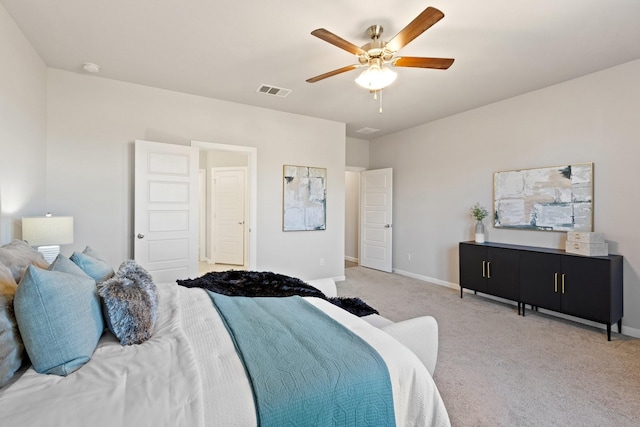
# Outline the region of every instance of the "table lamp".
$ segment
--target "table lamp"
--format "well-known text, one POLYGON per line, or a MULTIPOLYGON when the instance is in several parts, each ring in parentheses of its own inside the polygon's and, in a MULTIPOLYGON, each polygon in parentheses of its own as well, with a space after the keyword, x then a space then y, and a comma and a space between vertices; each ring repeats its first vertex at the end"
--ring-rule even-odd
POLYGON ((42 253, 46 261, 51 263, 60 252, 60 245, 71 244, 74 238, 73 229, 73 217, 69 216, 52 216, 49 212, 46 216, 40 217, 22 217, 22 237, 30 246, 36 246, 38 251, 42 253))

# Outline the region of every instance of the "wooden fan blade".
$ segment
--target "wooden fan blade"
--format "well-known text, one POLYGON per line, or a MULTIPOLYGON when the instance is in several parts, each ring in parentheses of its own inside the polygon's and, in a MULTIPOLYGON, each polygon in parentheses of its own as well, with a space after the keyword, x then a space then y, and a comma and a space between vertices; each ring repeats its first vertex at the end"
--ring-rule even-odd
POLYGON ((361 55, 365 53, 363 49, 345 40, 338 36, 323 28, 313 30, 311 34, 329 43, 355 55, 361 55))
POLYGON ((448 69, 453 63, 455 59, 447 58, 438 58, 416 57, 399 57, 392 62, 392 65, 400 67, 414 67, 421 68, 444 69, 448 69))
POLYGON ((359 65, 351 65, 344 67, 328 72, 306 80, 309 83, 314 83, 323 79, 343 73, 349 71, 353 70, 359 67, 359 65))
POLYGON ((410 23, 387 43, 386 47, 393 52, 396 52, 402 48, 445 16, 439 9, 428 7, 410 23))

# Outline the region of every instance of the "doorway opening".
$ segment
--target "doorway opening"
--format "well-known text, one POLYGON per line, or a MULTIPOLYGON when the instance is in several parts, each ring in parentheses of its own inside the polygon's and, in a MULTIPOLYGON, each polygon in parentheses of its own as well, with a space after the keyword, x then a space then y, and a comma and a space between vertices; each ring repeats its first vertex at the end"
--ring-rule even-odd
POLYGON ((256 263, 257 162, 257 149, 253 147, 239 146, 198 141, 192 141, 191 145, 200 149, 200 165, 201 184, 206 187, 200 191, 200 211, 198 263, 200 276, 210 271, 245 270, 254 270, 256 263), (242 170, 242 179, 238 178, 238 170, 242 170), (238 194, 234 193, 239 187, 238 194), (233 184, 230 188, 229 183, 233 184))
POLYGON ((345 268, 347 268, 359 265, 360 251, 360 174, 366 168, 354 167, 346 167, 345 174, 345 268))

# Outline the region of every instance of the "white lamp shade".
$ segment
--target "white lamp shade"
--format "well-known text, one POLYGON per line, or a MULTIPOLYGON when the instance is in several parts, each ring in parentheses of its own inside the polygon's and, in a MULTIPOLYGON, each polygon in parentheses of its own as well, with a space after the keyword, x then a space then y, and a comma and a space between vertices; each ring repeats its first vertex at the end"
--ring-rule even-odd
POLYGON ((32 246, 57 245, 72 244, 74 239, 73 226, 73 217, 69 216, 64 216, 56 217, 53 216, 49 217, 22 217, 22 238, 32 246))
POLYGON ((387 67, 381 67, 375 64, 374 64, 361 73, 359 77, 354 81, 362 87, 374 91, 380 90, 388 86, 395 81, 398 74, 387 67))

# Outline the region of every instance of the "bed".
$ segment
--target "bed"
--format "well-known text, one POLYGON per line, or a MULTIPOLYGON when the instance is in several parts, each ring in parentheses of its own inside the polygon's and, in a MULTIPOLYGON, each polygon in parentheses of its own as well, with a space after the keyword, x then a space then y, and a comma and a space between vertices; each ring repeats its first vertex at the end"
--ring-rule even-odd
MULTIPOLYGON (((157 313, 152 335, 141 344, 124 345, 106 328, 89 360, 67 376, 39 374, 32 366, 23 366, 0 390, 0 426, 46 425, 85 426, 247 426, 257 425, 256 405, 247 372, 223 319, 205 290, 169 284, 157 284, 157 313)), ((374 326, 375 319, 362 319, 320 298, 304 297, 304 303, 316 308, 365 341, 380 355, 387 367, 392 388, 395 423, 399 426, 446 426, 450 424, 445 407, 428 370, 418 356, 382 328, 374 326)))

